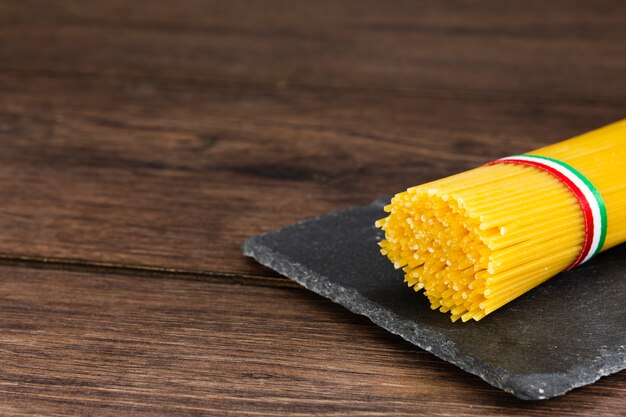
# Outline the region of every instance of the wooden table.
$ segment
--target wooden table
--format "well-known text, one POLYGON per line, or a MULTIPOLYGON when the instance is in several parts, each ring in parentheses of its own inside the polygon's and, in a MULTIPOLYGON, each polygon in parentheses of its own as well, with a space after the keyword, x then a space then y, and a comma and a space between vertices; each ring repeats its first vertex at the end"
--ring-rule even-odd
POLYGON ((239 247, 245 238, 314 215, 366 202, 412 185, 467 169, 497 157, 548 144, 626 116, 626 5, 620 1, 443 2, 329 1, 65 1, 5 1, 0 4, 0 411, 4 415, 301 415, 306 414, 397 415, 625 415, 626 374, 622 372, 553 400, 525 403, 446 363, 243 257, 239 247))

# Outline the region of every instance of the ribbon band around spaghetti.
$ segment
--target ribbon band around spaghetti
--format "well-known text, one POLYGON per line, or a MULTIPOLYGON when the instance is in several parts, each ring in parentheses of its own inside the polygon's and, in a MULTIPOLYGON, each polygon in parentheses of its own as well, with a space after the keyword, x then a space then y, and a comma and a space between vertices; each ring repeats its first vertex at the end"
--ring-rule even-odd
POLYGON ((514 164, 531 166, 542 170, 552 175, 560 181, 574 194, 583 212, 585 228, 585 236, 582 250, 577 258, 567 271, 589 260, 601 251, 606 237, 607 229, 607 212, 602 196, 595 186, 581 173, 569 164, 553 158, 530 154, 519 154, 492 161, 484 165, 507 164, 514 164))

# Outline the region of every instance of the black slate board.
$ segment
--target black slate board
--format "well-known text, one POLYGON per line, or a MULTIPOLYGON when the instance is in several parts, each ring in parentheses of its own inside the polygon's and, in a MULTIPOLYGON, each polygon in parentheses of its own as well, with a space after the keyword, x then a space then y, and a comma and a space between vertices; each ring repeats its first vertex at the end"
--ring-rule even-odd
POLYGON ((382 233, 373 226, 374 221, 385 216, 382 208, 389 200, 379 200, 370 204, 306 220, 273 232, 249 238, 243 245, 244 254, 296 281, 311 290, 340 304, 355 313, 365 315, 378 325, 449 362, 522 399, 545 399, 563 394, 573 388, 592 383, 602 377, 626 368, 626 328, 624 303, 626 299, 626 245, 617 246, 574 270, 557 276, 478 322, 452 323, 447 315, 430 309, 426 298, 405 285, 401 271, 396 270, 378 251, 377 242, 382 239, 382 233))

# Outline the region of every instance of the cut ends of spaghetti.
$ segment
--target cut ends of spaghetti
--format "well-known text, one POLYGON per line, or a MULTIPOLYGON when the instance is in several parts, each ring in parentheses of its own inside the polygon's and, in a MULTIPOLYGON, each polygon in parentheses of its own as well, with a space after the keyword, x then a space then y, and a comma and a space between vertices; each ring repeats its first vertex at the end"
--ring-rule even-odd
POLYGON ((405 282, 417 291, 424 289, 424 294, 429 298, 432 309, 438 309, 442 312, 450 312, 453 322, 460 318, 464 321, 471 319, 479 320, 486 315, 485 281, 488 275, 489 260, 491 251, 482 236, 499 234, 499 229, 481 230, 479 220, 471 216, 455 196, 424 190, 411 189, 406 192, 396 195, 385 209, 391 214, 375 224, 386 232, 386 239, 380 242, 381 252, 391 260, 396 268, 402 268, 405 273, 405 282))

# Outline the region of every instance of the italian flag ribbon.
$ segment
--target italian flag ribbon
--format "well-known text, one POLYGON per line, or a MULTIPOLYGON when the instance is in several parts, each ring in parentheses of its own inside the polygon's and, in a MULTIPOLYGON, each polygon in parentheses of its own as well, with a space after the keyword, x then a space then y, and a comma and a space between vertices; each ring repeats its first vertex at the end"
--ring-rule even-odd
POLYGON ((602 196, 593 184, 580 172, 565 162, 549 157, 527 154, 522 154, 503 158, 487 163, 486 165, 506 163, 531 166, 548 172, 562 182, 576 197, 584 215, 585 237, 582 249, 578 257, 567 271, 587 261, 601 251, 605 241, 607 230, 607 217, 606 208, 602 196))

